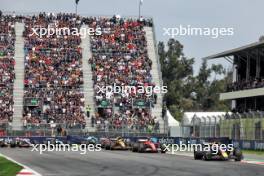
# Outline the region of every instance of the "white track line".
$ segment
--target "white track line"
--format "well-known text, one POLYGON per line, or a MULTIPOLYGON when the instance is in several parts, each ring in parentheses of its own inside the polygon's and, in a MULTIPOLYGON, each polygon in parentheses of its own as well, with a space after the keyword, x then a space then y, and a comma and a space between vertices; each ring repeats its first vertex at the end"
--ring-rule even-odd
MULTIPOLYGON (((264 162, 255 161, 251 160, 242 160, 241 163, 251 164, 260 165, 264 165, 264 162)), ((174 153, 170 152, 165 154, 173 155, 184 156, 189 157, 193 157, 193 154, 183 153, 176 152, 178 153, 174 152, 176 153, 174 153)))

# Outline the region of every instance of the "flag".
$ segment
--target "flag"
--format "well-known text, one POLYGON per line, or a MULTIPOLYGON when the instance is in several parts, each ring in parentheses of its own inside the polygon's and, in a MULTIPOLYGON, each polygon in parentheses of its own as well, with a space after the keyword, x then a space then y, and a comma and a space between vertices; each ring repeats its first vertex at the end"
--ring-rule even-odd
POLYGON ((79 0, 75 0, 75 3, 78 4, 79 0))

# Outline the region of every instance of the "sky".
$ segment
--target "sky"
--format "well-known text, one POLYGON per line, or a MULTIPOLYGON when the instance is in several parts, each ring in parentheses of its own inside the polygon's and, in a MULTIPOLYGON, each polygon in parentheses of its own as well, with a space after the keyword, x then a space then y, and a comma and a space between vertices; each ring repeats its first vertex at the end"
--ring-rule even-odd
MULTIPOLYGON (((245 45, 254 42, 258 41, 259 37, 264 34, 263 12, 264 2, 263 0, 143 0, 143 3, 141 7, 141 15, 154 18, 154 21, 157 40, 166 42, 169 38, 169 35, 164 35, 164 28, 179 28, 180 25, 185 26, 189 25, 193 27, 205 28, 233 28, 233 36, 222 36, 215 39, 209 36, 175 36, 175 39, 180 41, 184 46, 184 52, 187 57, 195 58, 195 73, 197 73, 203 57, 213 54, 245 45)), ((119 14, 122 16, 138 16, 139 0, 79 0, 78 13, 87 15, 100 16, 112 16, 115 14, 119 14)), ((0 10, 12 12, 12 11, 19 12, 75 12, 75 0, 0 0, 0 10)), ((215 63, 216 64, 221 63, 227 68, 231 68, 231 65, 223 59, 209 60, 209 64, 215 63)))

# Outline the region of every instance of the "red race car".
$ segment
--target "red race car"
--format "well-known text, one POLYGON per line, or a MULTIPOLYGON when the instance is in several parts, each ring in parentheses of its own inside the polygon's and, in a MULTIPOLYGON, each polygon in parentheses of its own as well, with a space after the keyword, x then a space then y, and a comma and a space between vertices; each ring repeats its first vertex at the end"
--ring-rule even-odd
POLYGON ((107 138, 103 137, 105 138, 100 138, 100 143, 102 148, 106 148, 110 143, 111 142, 109 138, 107 138))
POLYGON ((140 153, 147 152, 158 153, 160 151, 161 153, 165 153, 166 152, 162 144, 159 143, 154 141, 150 138, 146 137, 147 138, 141 138, 137 139, 137 141, 132 144, 132 151, 135 152, 142 152, 140 153))

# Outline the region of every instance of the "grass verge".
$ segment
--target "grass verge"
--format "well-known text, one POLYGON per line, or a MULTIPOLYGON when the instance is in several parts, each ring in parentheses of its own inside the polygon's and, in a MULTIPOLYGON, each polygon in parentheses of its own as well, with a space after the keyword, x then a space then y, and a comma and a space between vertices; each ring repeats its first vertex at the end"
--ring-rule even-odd
POLYGON ((262 155, 264 155, 264 150, 242 150, 243 153, 248 154, 262 155))
POLYGON ((15 176, 23 167, 17 164, 12 162, 1 156, 0 157, 0 176, 15 176))

